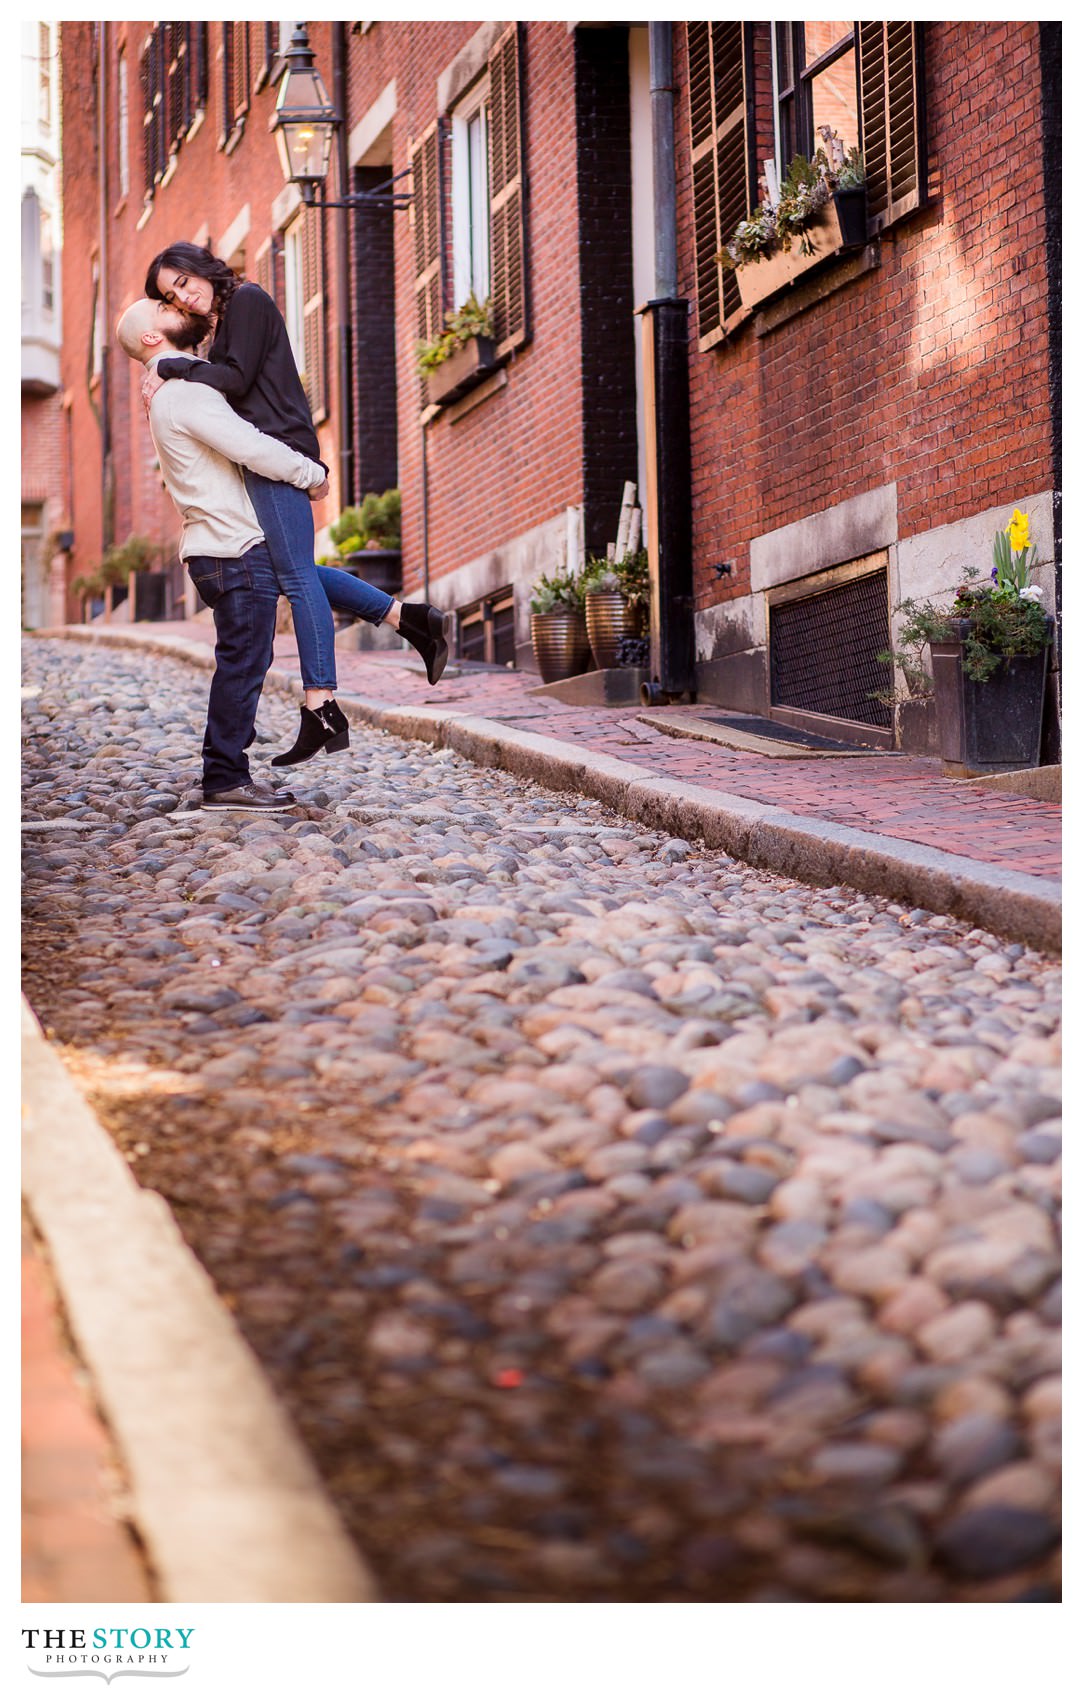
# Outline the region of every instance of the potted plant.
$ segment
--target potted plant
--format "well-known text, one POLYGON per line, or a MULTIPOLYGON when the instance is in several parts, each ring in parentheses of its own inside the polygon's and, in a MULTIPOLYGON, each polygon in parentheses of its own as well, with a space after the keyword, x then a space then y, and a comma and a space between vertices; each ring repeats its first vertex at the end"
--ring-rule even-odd
POLYGON ((367 493, 360 504, 346 507, 330 529, 329 535, 338 552, 338 564, 390 595, 398 595, 402 585, 401 542, 401 494, 396 487, 380 494, 367 493))
POLYGON ((775 197, 768 190, 750 218, 740 221, 716 258, 723 269, 734 270, 743 307, 755 306, 824 259, 864 244, 866 237, 865 171, 862 155, 855 146, 847 152, 837 133, 826 125, 819 127, 825 146, 817 149, 812 160, 796 155, 775 197))
POLYGON ((1038 551, 1029 538, 1029 515, 1015 508, 1009 525, 994 538, 991 580, 979 583, 977 569, 969 568, 947 611, 930 601, 906 600, 898 606, 903 616, 899 651, 886 657, 900 662, 908 679, 919 673, 922 650, 929 649, 932 675, 920 674, 934 692, 941 759, 946 773, 956 776, 973 776, 1038 766, 1045 680, 1054 623, 1042 607, 1042 589, 1030 582, 1030 570, 1038 551))
POLYGON ((111 545, 87 574, 74 579, 71 586, 72 592, 83 599, 89 598, 92 606, 91 618, 95 617, 92 605, 100 600, 107 614, 114 612, 128 596, 133 597, 132 606, 137 617, 142 611, 141 604, 151 600, 140 591, 146 576, 152 573, 161 555, 161 548, 145 536, 132 534, 124 542, 111 545), (115 594, 123 589, 123 596, 115 594))
POLYGON ((643 640, 649 609, 648 552, 641 548, 618 562, 589 558, 583 578, 586 621, 595 667, 601 669, 628 664, 629 640, 643 640))
POLYGON ((548 683, 575 676, 587 670, 590 664, 591 652, 584 610, 583 581, 576 575, 565 571, 538 578, 531 591, 531 634, 535 656, 543 682, 548 683))
POLYGON ((419 371, 426 380, 426 393, 429 404, 445 404, 457 399, 496 367, 491 304, 488 300, 481 304, 472 293, 460 307, 445 317, 444 329, 434 342, 419 344, 417 362, 419 371))

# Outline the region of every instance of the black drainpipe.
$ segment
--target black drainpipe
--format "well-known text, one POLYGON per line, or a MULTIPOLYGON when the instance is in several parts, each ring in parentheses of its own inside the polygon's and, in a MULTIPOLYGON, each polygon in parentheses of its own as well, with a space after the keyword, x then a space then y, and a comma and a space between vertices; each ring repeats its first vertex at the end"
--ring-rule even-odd
MULTIPOLYGON (((110 357, 112 337, 109 303, 108 235, 109 231, 108 195, 107 104, 108 72, 108 23, 100 20, 97 24, 97 134, 99 205, 99 242, 98 246, 100 322, 101 326, 100 420, 101 426, 101 520, 103 553, 115 542, 115 494, 113 471, 111 418, 110 357)), ((110 591, 108 597, 110 603, 114 594, 110 591)))
POLYGON ((672 23, 649 23, 655 250, 655 296, 640 310, 644 320, 644 376, 646 399, 647 512, 651 586, 650 681, 642 687, 643 701, 650 703, 695 695, 693 600, 691 545, 691 468, 689 390, 688 301, 677 295, 677 238, 672 49, 672 23))
MULTIPOLYGON (((351 230, 351 211, 346 208, 339 210, 336 225, 334 259, 335 290, 338 324, 337 351, 339 405, 338 447, 340 506, 345 507, 352 503, 357 493, 353 487, 354 446, 351 342, 352 320, 349 286, 349 250, 351 230)), ((340 192, 342 199, 350 192, 347 123, 348 97, 346 67, 347 44, 345 22, 333 24, 332 51, 333 103, 342 120, 336 138, 340 192)))
MULTIPOLYGON (((1062 611, 1062 351, 1061 328, 1062 288, 1061 263, 1061 23, 1039 22, 1039 34, 1046 266, 1047 270, 1048 372, 1052 437, 1054 585, 1054 612, 1057 628, 1056 652, 1060 674, 1063 670, 1061 615, 1062 611)), ((1052 765, 1061 759, 1057 680, 1051 677, 1047 698, 1041 761, 1052 765)))

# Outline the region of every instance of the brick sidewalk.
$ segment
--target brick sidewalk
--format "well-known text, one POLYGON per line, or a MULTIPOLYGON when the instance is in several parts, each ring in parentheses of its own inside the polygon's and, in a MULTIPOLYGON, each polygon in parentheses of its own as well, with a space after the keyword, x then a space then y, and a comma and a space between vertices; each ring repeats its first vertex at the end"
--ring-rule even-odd
POLYGON ((138 1602, 155 1599, 138 1546, 123 1519, 120 1476, 107 1432, 81 1379, 80 1368, 63 1329, 58 1298, 46 1262, 24 1217, 22 1247, 22 1421, 23 1603, 138 1602))
MULTIPOLYGON (((780 760, 660 732, 640 722, 635 707, 577 709, 529 694, 538 677, 530 673, 486 671, 463 673, 429 688, 412 651, 338 651, 339 692, 390 705, 423 705, 470 713, 633 762, 660 775, 845 826, 857 828, 1049 879, 1061 877, 1061 806, 942 777, 938 760, 894 753, 841 759, 780 760)), ((205 620, 142 626, 146 635, 183 636, 213 646, 213 627, 205 620)), ((291 635, 276 638, 275 663, 296 671, 297 651, 291 635)))

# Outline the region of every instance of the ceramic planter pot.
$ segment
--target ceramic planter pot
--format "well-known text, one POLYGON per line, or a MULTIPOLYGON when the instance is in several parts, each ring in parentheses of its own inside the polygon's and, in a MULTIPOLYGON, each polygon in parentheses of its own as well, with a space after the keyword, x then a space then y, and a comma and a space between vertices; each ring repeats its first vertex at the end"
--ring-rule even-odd
POLYGON ((457 400, 496 367, 495 344, 491 337, 473 337, 426 376, 426 393, 429 404, 444 404, 457 400))
POLYGON ((594 591, 586 594, 586 624, 595 666, 598 670, 618 665, 617 655, 619 644, 623 638, 637 635, 636 622, 620 593, 616 591, 594 591))
POLYGON ((794 238, 788 250, 781 250, 767 257, 738 266, 735 274, 743 307, 752 307, 775 293, 824 260, 852 248, 863 246, 866 239, 866 190, 862 188, 836 191, 817 221, 803 232, 813 250, 809 253, 802 251, 801 238, 794 238))
POLYGON ((534 613, 531 617, 531 633, 535 656, 543 682, 548 683, 575 676, 587 670, 590 664, 591 650, 585 617, 581 612, 556 610, 545 614, 534 613))
MULTIPOLYGON (((1044 647, 1038 654, 1002 660, 988 680, 980 681, 970 678, 963 669, 963 645, 972 628, 969 619, 953 619, 953 636, 947 641, 929 643, 941 758, 945 773, 955 777, 1017 770, 1040 766, 1040 742, 1049 646, 1044 647)), ((1052 636, 1053 622, 1047 617, 1047 633, 1052 636)))

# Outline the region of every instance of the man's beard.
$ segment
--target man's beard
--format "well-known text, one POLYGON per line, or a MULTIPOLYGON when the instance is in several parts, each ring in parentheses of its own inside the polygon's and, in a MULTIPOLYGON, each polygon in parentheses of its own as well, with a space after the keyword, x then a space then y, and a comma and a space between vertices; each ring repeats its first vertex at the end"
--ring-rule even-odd
POLYGON ((169 339, 178 350, 188 351, 197 349, 210 335, 214 327, 214 322, 210 315, 187 312, 182 326, 170 334, 169 339))

